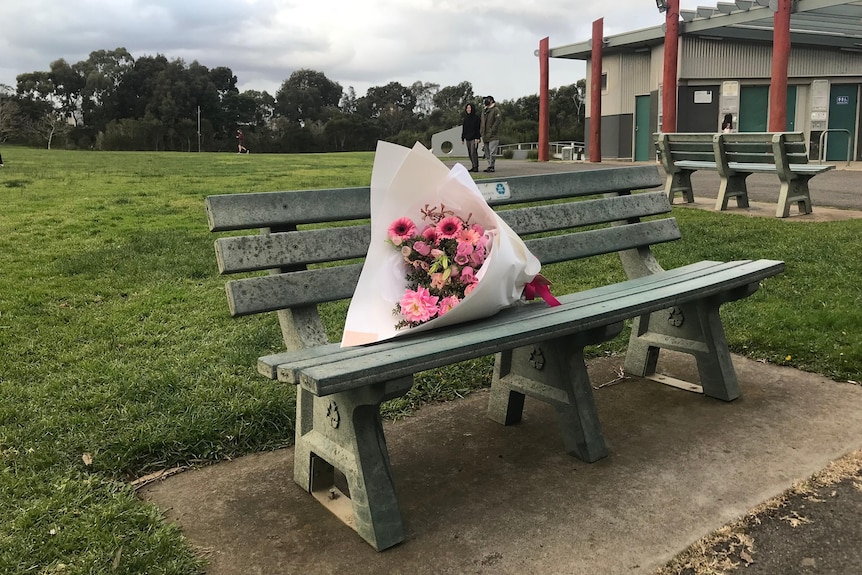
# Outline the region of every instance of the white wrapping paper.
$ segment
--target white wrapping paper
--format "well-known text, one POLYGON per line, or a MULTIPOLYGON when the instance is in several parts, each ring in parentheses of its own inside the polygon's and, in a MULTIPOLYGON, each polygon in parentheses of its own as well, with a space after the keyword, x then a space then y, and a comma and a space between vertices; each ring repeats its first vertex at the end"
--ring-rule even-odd
POLYGON ((346 347, 373 343, 409 333, 414 333, 492 315, 521 298, 524 288, 540 271, 540 263, 508 225, 488 206, 466 169, 460 163, 450 170, 428 150, 418 143, 411 149, 385 142, 378 142, 371 179, 371 242, 363 269, 348 310, 341 346, 346 347), (476 274, 478 282, 473 290, 456 306, 445 314, 415 327, 395 328, 399 318, 392 311, 401 299, 408 284, 405 274, 406 267, 401 253, 388 242, 388 226, 398 218, 407 217, 421 226, 423 207, 441 204, 465 220, 472 213, 470 221, 481 224, 492 240, 487 258, 476 274))

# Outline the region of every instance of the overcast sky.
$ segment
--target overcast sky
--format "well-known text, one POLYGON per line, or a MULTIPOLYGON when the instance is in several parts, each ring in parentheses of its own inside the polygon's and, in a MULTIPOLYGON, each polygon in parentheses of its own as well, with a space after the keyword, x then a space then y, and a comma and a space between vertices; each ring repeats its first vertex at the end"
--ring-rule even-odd
MULTIPOLYGON (((407 86, 417 81, 449 86, 469 80, 477 95, 493 94, 500 101, 538 93, 539 69, 535 53, 542 38, 548 37, 551 48, 589 39, 593 21, 604 17, 604 36, 660 25, 665 21, 652 0, 609 0, 602 2, 562 0, 503 0, 488 3, 441 0, 1 0, 0 5, 0 83, 15 87, 17 74, 48 70, 52 61, 62 58, 71 64, 86 59, 92 51, 125 47, 134 58, 162 54, 172 60, 180 57, 188 64, 195 60, 207 67, 229 66, 237 77, 239 90, 264 90, 273 95, 294 70, 306 67, 321 72, 346 89, 352 85, 360 97, 370 88, 395 81, 407 86)), ((551 58, 549 80, 551 88, 574 83, 586 74, 583 62, 551 58)), ((696 9, 698 0, 681 0, 681 8, 696 9)))

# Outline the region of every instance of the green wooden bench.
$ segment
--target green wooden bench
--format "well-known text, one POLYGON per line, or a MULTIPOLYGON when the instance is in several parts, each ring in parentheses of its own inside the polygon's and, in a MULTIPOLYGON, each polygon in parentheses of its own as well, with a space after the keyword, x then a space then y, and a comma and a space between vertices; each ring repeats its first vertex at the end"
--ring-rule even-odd
POLYGON ((520 421, 525 394, 555 406, 566 451, 590 463, 608 455, 584 361, 584 348, 620 334, 626 320, 634 320, 624 369, 641 377, 654 373, 661 347, 692 353, 696 358, 704 394, 729 402, 740 395, 719 315, 719 305, 754 294, 760 281, 783 271, 784 262, 764 260, 727 262, 704 261, 665 271, 654 258, 649 246, 681 238, 666 195, 661 191, 632 194, 636 190, 661 186, 660 172, 652 165, 486 180, 503 183, 494 204, 508 208, 498 211, 544 265, 618 252, 628 280, 576 293, 555 293, 562 305, 553 308, 541 301, 512 306, 489 318, 360 347, 343 348, 327 339, 316 305, 352 297, 370 237, 368 188, 357 188, 209 196, 205 201, 211 230, 220 233, 261 227, 258 235, 221 237, 215 241, 220 273, 245 275, 226 284, 231 316, 277 311, 287 351, 259 358, 258 369, 264 376, 297 385, 294 480, 360 534, 374 548, 381 551, 404 540, 404 532, 379 411, 382 402, 405 394, 412 387, 414 373, 482 356, 497 354, 487 415, 505 426, 520 421), (248 272, 267 270, 267 274, 249 276, 248 272))
POLYGON ((725 210, 731 197, 736 200, 738 207, 749 207, 749 201, 746 180, 751 173, 776 173, 780 182, 776 217, 789 217, 790 207, 795 203, 800 214, 812 213, 809 185, 809 180, 816 175, 835 168, 835 165, 809 164, 804 134, 800 132, 774 133, 666 133, 658 134, 658 145, 661 161, 667 175, 666 192, 672 203, 676 193, 681 193, 689 204, 694 201, 690 177, 693 172, 699 170, 716 170, 721 180, 716 202, 716 210, 725 210))
POLYGON ((698 170, 716 170, 715 155, 713 145, 714 133, 658 133, 656 143, 659 159, 666 174, 665 191, 670 202, 673 203, 677 194, 681 194, 686 203, 694 203, 694 195, 691 182, 691 174, 698 170))

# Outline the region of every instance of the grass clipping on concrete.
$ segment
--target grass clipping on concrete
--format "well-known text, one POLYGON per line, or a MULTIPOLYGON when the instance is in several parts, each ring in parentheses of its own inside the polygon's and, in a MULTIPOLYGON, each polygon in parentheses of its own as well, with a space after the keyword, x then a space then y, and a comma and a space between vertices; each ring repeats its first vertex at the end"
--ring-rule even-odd
POLYGON ((855 451, 831 463, 827 468, 796 484, 784 493, 763 503, 738 520, 697 541, 679 554, 669 563, 657 571, 655 575, 730 575, 757 561, 758 548, 757 541, 748 533, 751 527, 760 523, 764 515, 770 511, 783 510, 784 514, 779 517, 794 528, 809 522, 803 513, 791 508, 783 509, 791 497, 801 496, 814 501, 816 490, 847 480, 852 480, 856 489, 862 490, 862 451, 855 451))

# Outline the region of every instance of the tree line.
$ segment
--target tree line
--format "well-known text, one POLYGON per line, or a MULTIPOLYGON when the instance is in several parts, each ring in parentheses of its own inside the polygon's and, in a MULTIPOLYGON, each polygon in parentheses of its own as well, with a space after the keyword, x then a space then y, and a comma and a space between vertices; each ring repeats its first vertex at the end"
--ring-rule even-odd
MULTIPOLYGON (((236 147, 236 129, 244 130, 245 145, 256 152, 288 153, 373 150, 379 138, 409 146, 418 141, 429 147, 432 134, 461 124, 466 103, 478 105, 482 95, 475 94, 469 80, 450 87, 418 81, 407 87, 397 82, 369 88, 364 96, 358 96, 352 86, 344 90, 340 84, 327 78, 323 72, 307 69, 295 70, 273 95, 259 90, 238 91, 236 75, 227 67, 209 68, 194 60, 191 64, 162 55, 134 57, 124 48, 93 51, 87 59, 71 65, 62 58, 51 63, 49 70, 19 74, 14 87, 0 85, 0 141, 74 149, 177 151, 233 151, 236 147)), ((550 140, 583 140, 585 79, 550 91, 550 140)), ((532 95, 498 102, 504 117, 500 144, 538 141, 539 96, 532 95)))

